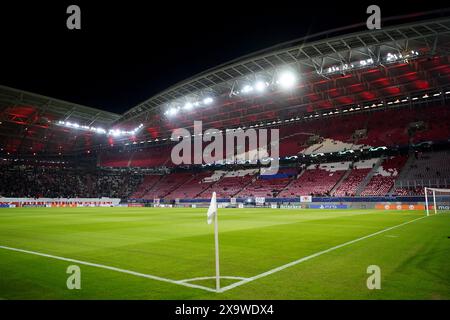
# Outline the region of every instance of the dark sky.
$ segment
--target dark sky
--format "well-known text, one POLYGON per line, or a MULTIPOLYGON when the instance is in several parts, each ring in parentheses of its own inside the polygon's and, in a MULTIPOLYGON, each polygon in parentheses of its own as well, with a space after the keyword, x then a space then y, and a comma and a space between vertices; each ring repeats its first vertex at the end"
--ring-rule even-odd
MULTIPOLYGON (((3 1, 0 5, 0 84, 6 85, 111 111, 121 113, 166 88, 201 71, 254 51, 310 34, 365 21, 367 17, 366 8, 375 1, 334 1, 329 3, 322 1, 312 1, 310 5, 302 1, 244 1, 211 1, 207 2, 191 1, 96 1, 92 0, 86 1, 42 1, 16 1, 7 5, 3 1), (66 18, 66 7, 71 4, 79 4, 82 11, 82 31, 68 31, 65 26, 66 18)), ((445 8, 445 3, 411 0, 406 2, 378 1, 384 17, 445 8)))

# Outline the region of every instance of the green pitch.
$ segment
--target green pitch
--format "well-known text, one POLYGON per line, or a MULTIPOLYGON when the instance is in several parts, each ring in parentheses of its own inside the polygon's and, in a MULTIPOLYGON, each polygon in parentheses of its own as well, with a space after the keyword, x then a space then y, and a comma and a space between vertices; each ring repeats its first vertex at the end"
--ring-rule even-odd
POLYGON ((0 209, 0 299, 450 299, 450 215, 446 213, 419 219, 425 215, 421 212, 384 212, 372 210, 300 210, 278 209, 219 209, 220 263, 223 287, 229 287, 222 293, 213 292, 214 279, 194 279, 214 276, 214 241, 213 226, 206 223, 206 209, 132 208, 66 208, 57 209, 0 209), (81 290, 67 290, 67 269, 71 264, 81 267, 81 290), (368 276, 367 267, 375 264, 381 268, 381 290, 368 290, 366 283, 368 276), (65 258, 77 260, 81 263, 61 260, 65 258))

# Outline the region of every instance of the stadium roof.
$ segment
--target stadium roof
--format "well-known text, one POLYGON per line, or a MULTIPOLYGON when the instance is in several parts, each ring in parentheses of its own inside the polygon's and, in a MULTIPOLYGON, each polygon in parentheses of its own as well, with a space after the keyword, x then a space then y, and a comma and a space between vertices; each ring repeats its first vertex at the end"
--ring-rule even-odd
POLYGON ((377 30, 370 30, 361 25, 337 29, 330 32, 302 38, 245 56, 199 74, 175 85, 154 96, 126 112, 118 122, 124 122, 139 118, 150 119, 152 113, 164 111, 174 105, 182 105, 190 101, 202 100, 206 97, 231 96, 235 90, 255 81, 255 79, 262 78, 272 80, 281 69, 288 67, 294 68, 303 78, 310 77, 312 73, 328 79, 328 67, 349 65, 357 61, 369 59, 373 60, 372 66, 381 66, 387 63, 385 56, 389 53, 399 55, 421 47, 420 55, 448 54, 450 49, 450 18, 443 18, 387 27, 377 30), (364 27, 365 31, 341 34, 345 31, 350 32, 364 27), (337 32, 342 35, 329 37, 337 32))
POLYGON ((87 143, 80 138, 81 134, 73 134, 66 128, 56 126, 57 121, 70 121, 82 123, 88 126, 103 127, 109 127, 120 118, 120 115, 81 105, 44 96, 3 86, 0 86, 0 138, 0 146, 2 151, 27 153, 31 151, 32 153, 42 151, 57 153, 61 151, 75 150, 77 145, 82 149, 93 142, 87 143))
POLYGON ((96 126, 109 126, 120 118, 120 115, 94 108, 53 98, 0 85, 0 115, 2 120, 20 121, 26 123, 31 123, 33 117, 39 116, 41 118, 46 117, 49 119, 55 119, 66 121, 81 121, 85 122, 89 125, 96 126), (29 107, 33 109, 25 109, 29 107))
POLYGON ((441 91, 448 92, 450 81, 450 17, 385 27, 380 30, 369 30, 361 25, 338 29, 285 43, 232 61, 194 76, 167 89, 121 115, 7 87, 0 86, 0 148, 18 153, 31 152, 57 153, 61 150, 75 152, 130 142, 154 142, 168 137, 173 128, 191 127, 194 120, 203 120, 203 125, 220 129, 253 124, 264 121, 297 118, 305 114, 322 114, 324 110, 332 110, 334 115, 345 107, 368 103, 388 106, 388 100, 407 99, 422 92, 441 91), (93 128, 130 130, 143 122, 145 129, 134 135, 100 135, 94 130, 83 131, 58 125, 58 121, 93 128), (293 90, 281 90, 276 84, 277 79, 286 70, 292 71, 299 79, 293 90), (258 80, 271 87, 261 94, 246 94, 245 86, 254 86, 258 80), (176 107, 181 111, 175 116, 168 115, 166 111, 176 107), (195 101, 199 101, 207 107, 194 107, 195 101), (204 98, 213 98, 213 103, 204 103, 204 98), (191 104, 189 110, 182 109, 187 104, 191 104))

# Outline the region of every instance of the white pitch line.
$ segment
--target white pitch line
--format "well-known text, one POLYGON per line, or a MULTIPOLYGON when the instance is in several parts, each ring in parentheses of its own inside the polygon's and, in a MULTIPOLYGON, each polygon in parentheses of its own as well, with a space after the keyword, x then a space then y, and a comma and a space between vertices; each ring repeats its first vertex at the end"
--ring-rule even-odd
MULTIPOLYGON (((208 276, 206 277, 200 277, 188 279, 179 280, 179 282, 184 283, 194 281, 199 281, 203 280, 216 279, 216 276, 208 276)), ((248 279, 244 277, 230 276, 220 276, 220 279, 224 279, 239 280, 243 280, 248 279)))
POLYGON ((258 279, 262 278, 298 264, 324 254, 346 246, 380 234, 388 231, 422 219, 428 216, 424 216, 419 218, 408 221, 392 227, 387 228, 371 234, 355 239, 333 247, 299 259, 294 261, 278 267, 257 275, 235 283, 220 289, 219 292, 224 292, 242 285, 258 279))
POLYGON ((158 281, 170 283, 187 287, 193 288, 200 289, 211 292, 218 292, 214 289, 189 283, 183 282, 183 280, 179 281, 152 275, 146 274, 141 273, 133 271, 110 266, 99 264, 58 256, 27 250, 4 246, 0 246, 1 250, 2 249, 13 251, 35 255, 54 259, 85 265, 109 270, 132 275, 144 278, 146 278, 158 281))

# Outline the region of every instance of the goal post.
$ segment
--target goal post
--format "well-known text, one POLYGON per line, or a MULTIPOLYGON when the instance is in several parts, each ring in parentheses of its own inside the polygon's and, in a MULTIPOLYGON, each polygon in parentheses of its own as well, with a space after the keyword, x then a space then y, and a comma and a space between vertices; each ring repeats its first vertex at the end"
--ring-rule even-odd
POLYGON ((447 211, 450 210, 450 189, 447 189, 424 187, 425 201, 425 207, 427 216, 431 215, 430 214, 430 208, 436 215, 438 212, 438 210, 443 210, 447 211), (433 204, 430 206, 430 202, 433 204))

